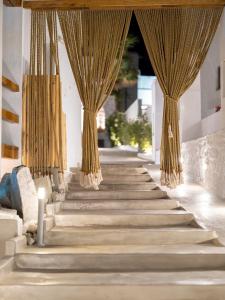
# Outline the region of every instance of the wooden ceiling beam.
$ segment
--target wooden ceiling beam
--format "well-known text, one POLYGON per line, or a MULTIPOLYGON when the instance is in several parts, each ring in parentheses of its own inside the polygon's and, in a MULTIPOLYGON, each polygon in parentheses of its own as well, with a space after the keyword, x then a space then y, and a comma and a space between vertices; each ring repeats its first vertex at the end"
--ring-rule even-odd
POLYGON ((14 7, 21 7, 22 5, 22 0, 3 0, 3 2, 5 6, 14 7))
POLYGON ((65 9, 67 8, 76 9, 125 9, 149 8, 172 7, 200 7, 225 6, 225 0, 23 0, 23 8, 40 9, 44 9, 59 8, 65 9))

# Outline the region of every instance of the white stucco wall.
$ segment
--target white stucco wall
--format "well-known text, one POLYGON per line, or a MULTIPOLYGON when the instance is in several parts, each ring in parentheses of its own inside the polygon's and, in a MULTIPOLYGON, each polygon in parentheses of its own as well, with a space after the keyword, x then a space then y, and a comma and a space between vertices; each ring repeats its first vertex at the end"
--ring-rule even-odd
POLYGON ((2 143, 13 145, 19 147, 19 160, 6 159, 2 158, 1 162, 2 166, 1 171, 1 175, 7 172, 10 172, 12 168, 16 166, 21 164, 21 135, 22 113, 22 19, 23 13, 21 8, 14 8, 3 6, 3 71, 3 75, 15 82, 19 85, 20 89, 18 93, 11 92, 11 91, 3 87, 2 100, 2 107, 11 111, 19 115, 19 124, 12 124, 6 121, 2 121, 2 143))
POLYGON ((200 133, 199 132, 199 126, 196 127, 196 123, 197 125, 201 120, 201 91, 200 76, 200 72, 198 76, 192 85, 184 94, 181 98, 180 101, 180 128, 181 136, 183 141, 190 140, 199 137, 200 133))
POLYGON ((202 86, 201 93, 201 103, 202 101, 201 113, 202 119, 207 117, 215 112, 215 107, 221 104, 220 90, 218 88, 218 67, 220 67, 220 42, 223 29, 220 25, 215 35, 205 60, 202 66, 201 71, 201 88, 202 86))
POLYGON ((180 116, 181 122, 182 141, 184 142, 202 137, 216 132, 225 128, 225 55, 225 12, 222 17, 215 36, 211 45, 205 61, 200 71, 200 74, 194 83, 181 99, 181 112, 180 116), (213 113, 204 118, 202 115, 202 110, 209 108, 213 105, 214 101, 219 96, 222 108, 220 112, 213 113), (219 63, 221 67, 221 91, 215 91, 215 83, 217 75, 215 71, 217 68, 219 63), (212 104, 209 103, 211 98, 212 104), (203 104, 206 108, 202 108, 203 104))
POLYGON ((156 164, 160 163, 160 150, 161 138, 162 126, 163 106, 164 100, 162 91, 157 80, 155 80, 152 86, 152 156, 153 162, 154 160, 156 164))
MULTIPOLYGON (((30 50, 30 10, 27 10, 19 8, 4 7, 3 12, 3 40, 3 64, 3 74, 10 79, 20 85, 20 93, 13 93, 4 88, 3 91, 3 107, 18 114, 20 119, 19 125, 15 124, 11 124, 3 121, 2 132, 2 142, 7 144, 19 146, 19 160, 1 159, 1 176, 5 173, 11 171, 13 167, 21 164, 21 137, 22 129, 21 125, 22 121, 22 83, 23 75, 28 73, 30 50)), ((64 45, 60 41, 59 46, 60 63, 62 87, 62 100, 63 110, 66 114, 67 130, 67 165, 68 169, 81 163, 81 127, 81 104, 80 99, 64 45)), ((0 57, 1 55, 1 48, 0 50, 0 57)))
POLYGON ((23 48, 22 57, 22 61, 23 75, 26 74, 28 74, 29 70, 30 49, 30 39, 31 21, 31 10, 25 9, 23 9, 23 19, 22 28, 23 32, 22 41, 23 48))
POLYGON ((192 141, 187 142, 183 144, 182 149, 182 156, 184 172, 184 178, 185 182, 192 182, 197 183, 202 185, 216 195, 223 198, 225 197, 225 134, 225 130, 221 130, 217 132, 192 141))
POLYGON ((61 74, 62 90, 62 102, 63 110, 66 114, 67 132, 67 169, 77 166, 78 164, 81 165, 82 155, 82 148, 81 144, 82 136, 82 107, 79 94, 77 88, 71 68, 69 61, 64 43, 61 41, 59 44, 60 73, 61 74))
POLYGON ((125 113, 126 115, 127 120, 130 121, 134 121, 138 118, 139 112, 139 101, 138 99, 132 103, 126 111, 125 113))
POLYGON ((192 96, 184 98, 182 104, 181 116, 182 128, 182 156, 184 171, 184 177, 187 182, 194 182, 202 185, 217 195, 223 198, 225 197, 225 111, 225 14, 223 14, 218 29, 200 73, 200 95, 199 92, 199 87, 196 85, 189 90, 192 96), (221 91, 216 90, 216 69, 219 63, 221 70, 221 91), (213 113, 215 101, 218 97, 222 108, 219 112, 213 113), (207 110, 212 113, 204 118, 205 113, 207 116, 207 110))
MULTIPOLYGON (((3 29, 3 0, 0 0, 0 78, 2 78, 2 45, 3 39, 2 35, 3 29)), ((2 108, 2 85, 0 85, 0 112, 2 108)), ((2 130, 0 130, 0 144, 1 146, 2 137, 2 130)), ((0 118, 0 128, 2 128, 2 118, 0 118)), ((1 175, 1 170, 2 168, 1 163, 1 159, 0 162, 0 173, 1 175)), ((1 156, 1 147, 0 148, 0 158, 1 156)))

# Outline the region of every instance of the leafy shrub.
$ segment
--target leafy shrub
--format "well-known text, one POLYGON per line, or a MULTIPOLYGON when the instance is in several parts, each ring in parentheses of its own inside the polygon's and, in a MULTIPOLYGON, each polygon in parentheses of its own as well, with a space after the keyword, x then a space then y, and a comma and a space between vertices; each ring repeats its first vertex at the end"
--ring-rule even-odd
POLYGON ((118 112, 116 112, 110 116, 106 121, 106 126, 108 130, 112 146, 119 146, 123 144, 126 144, 127 140, 126 139, 127 122, 124 113, 118 112))
POLYGON ((106 124, 111 142, 112 146, 129 145, 133 146, 138 147, 139 151, 145 151, 151 146, 152 142, 152 131, 151 126, 145 116, 142 117, 135 121, 128 122, 126 119, 125 114, 120 112, 116 112, 107 119, 106 124))
POLYGON ((143 152, 145 151, 151 146, 152 142, 152 129, 147 119, 143 117, 135 121, 129 123, 130 128, 129 132, 130 131, 131 140, 134 144, 138 146, 139 150, 139 151, 143 152))

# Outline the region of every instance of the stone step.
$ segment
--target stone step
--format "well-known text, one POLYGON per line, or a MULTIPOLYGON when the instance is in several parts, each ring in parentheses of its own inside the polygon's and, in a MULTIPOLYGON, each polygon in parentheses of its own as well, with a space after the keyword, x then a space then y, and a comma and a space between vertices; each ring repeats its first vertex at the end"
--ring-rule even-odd
POLYGON ((183 244, 195 244, 208 242, 217 239, 217 236, 215 232, 209 230, 205 230, 186 226, 175 228, 174 227, 151 229, 153 228, 123 228, 119 227, 111 229, 112 228, 102 228, 88 227, 84 228, 66 227, 55 227, 50 231, 45 233, 45 244, 55 246, 69 246, 74 245, 78 246, 87 245, 160 245, 183 244))
POLYGON ((7 300, 38 300, 42 299, 51 300, 72 300, 76 299, 83 300, 141 300, 214 300, 224 299, 225 291, 225 271, 199 271, 191 272, 191 271, 169 272, 108 273, 72 273, 64 272, 56 273, 25 272, 15 271, 3 277, 0 283, 0 294, 2 299, 7 300))
MULTIPOLYGON (((109 175, 103 176, 103 184, 112 183, 110 184, 115 184, 120 183, 118 184, 127 183, 131 183, 135 184, 137 182, 148 182, 152 181, 151 177, 147 174, 140 174, 138 175, 109 175)), ((79 175, 75 174, 72 177, 71 183, 72 182, 79 182, 80 178, 79 175)))
POLYGON ((44 270, 88 272, 133 272, 162 271, 179 271, 216 270, 225 268, 225 248, 208 245, 164 245, 157 246, 135 245, 112 245, 104 246, 99 245, 95 246, 57 247, 33 248, 25 250, 15 256, 15 267, 22 270, 44 270))
POLYGON ((144 174, 140 175, 108 175, 103 177, 103 184, 108 183, 115 184, 120 183, 118 184, 127 183, 131 183, 135 184, 137 182, 151 182, 152 180, 152 179, 149 174, 144 174))
POLYGON ((137 209, 160 210, 166 210, 175 209, 180 207, 180 203, 178 201, 171 199, 166 199, 144 200, 97 200, 93 199, 95 200, 67 200, 61 203, 63 210, 84 209, 137 209))
POLYGON ((0 239, 1 241, 5 241, 12 238, 22 235, 22 221, 17 215, 4 213, 4 211, 2 212, 0 212, 0 239))
POLYGON ((148 174, 147 170, 145 168, 141 167, 137 168, 135 167, 117 166, 106 166, 102 168, 102 174, 105 175, 110 175, 114 174, 121 175, 139 175, 148 174))
POLYGON ((69 210, 71 211, 65 210, 55 215, 55 222, 56 226, 99 226, 154 226, 169 226, 184 225, 189 224, 194 220, 194 216, 190 213, 185 211, 177 210, 163 210, 159 211, 155 210, 69 210))
MULTIPOLYGON (((143 182, 138 182, 134 184, 132 183, 119 184, 121 183, 114 184, 106 183, 107 184, 102 184, 99 186, 99 190, 109 190, 113 191, 118 190, 122 191, 123 190, 139 190, 139 191, 159 189, 157 185, 155 183, 151 182, 141 183, 143 182)), ((80 185, 79 183, 72 182, 68 184, 69 190, 70 191, 82 191, 87 190, 80 185)))
MULTIPOLYGON (((114 174, 121 175, 128 175, 132 174, 133 175, 146 174, 147 172, 147 170, 145 168, 141 167, 135 168, 137 167, 118 166, 120 165, 112 166, 107 166, 107 165, 102 167, 102 172, 103 176, 106 175, 110 175, 114 174)), ((71 172, 76 174, 79 173, 80 168, 70 168, 71 172)))
POLYGON ((146 161, 142 160, 144 161, 131 161, 127 162, 121 161, 117 161, 113 163, 111 162, 101 162, 101 169, 112 167, 119 167, 123 166, 121 167, 134 168, 141 168, 146 166, 144 165, 147 165, 151 163, 150 161, 146 161))
MULTIPOLYGON (((12 271, 14 267, 14 257, 4 256, 4 257, 0 259, 0 283, 2 278, 3 277, 8 273, 12 271)), ((0 294, 1 296, 1 292, 0 294)))
POLYGON ((1 240, 0 241, 0 261, 2 257, 3 258, 5 255, 5 241, 1 240))
POLYGON ((167 198, 167 193, 163 191, 159 190, 145 191, 97 191, 84 190, 86 191, 80 191, 68 192, 66 196, 67 201, 68 200, 84 200, 82 199, 91 200, 108 200, 106 199, 115 200, 145 200, 158 199, 167 198))

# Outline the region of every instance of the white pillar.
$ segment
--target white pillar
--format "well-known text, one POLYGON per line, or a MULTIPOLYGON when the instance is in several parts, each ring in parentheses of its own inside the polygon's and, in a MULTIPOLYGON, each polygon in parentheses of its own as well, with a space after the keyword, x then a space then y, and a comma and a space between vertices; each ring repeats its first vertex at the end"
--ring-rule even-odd
POLYGON ((64 44, 61 40, 59 43, 59 49, 60 71, 62 86, 62 104, 63 110, 66 115, 67 137, 67 167, 68 171, 71 167, 76 167, 78 164, 81 165, 82 155, 82 148, 81 144, 82 132, 82 107, 80 98, 75 81, 69 61, 66 49, 64 44))
POLYGON ((153 131, 152 138, 152 151, 153 161, 157 164, 161 163, 160 162, 160 150, 161 140, 162 126, 163 108, 164 100, 162 91, 160 87, 157 79, 156 79, 152 86, 152 133, 153 131))

